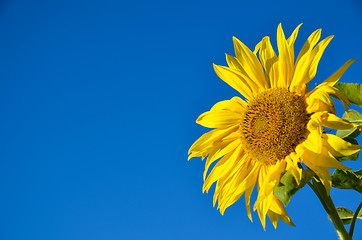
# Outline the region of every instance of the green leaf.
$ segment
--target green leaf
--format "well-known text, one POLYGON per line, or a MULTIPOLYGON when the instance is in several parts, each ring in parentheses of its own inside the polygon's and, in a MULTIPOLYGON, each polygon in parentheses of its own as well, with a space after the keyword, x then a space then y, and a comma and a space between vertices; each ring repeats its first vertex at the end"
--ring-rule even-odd
POLYGON ((338 89, 347 97, 350 102, 355 104, 359 106, 362 106, 362 88, 361 84, 353 83, 337 83, 333 86, 338 89))
MULTIPOLYGON (((347 113, 344 113, 343 117, 342 117, 343 119, 356 124, 362 125, 362 115, 358 112, 354 110, 348 110, 350 117, 348 117, 347 113)), ((351 128, 353 129, 339 130, 335 133, 338 137, 343 138, 349 137, 350 138, 355 138, 359 136, 360 132, 357 128, 351 128)))
MULTIPOLYGON (((351 223, 354 215, 354 212, 346 208, 341 207, 337 207, 336 209, 338 214, 344 225, 349 224, 351 223)), ((357 219, 362 219, 362 209, 358 212, 357 219)))
POLYGON ((342 170, 336 169, 332 176, 332 186, 336 188, 345 189, 353 189, 361 193, 362 193, 362 169, 357 171, 342 170))
POLYGON ((278 198, 287 206, 294 194, 308 183, 314 175, 313 171, 312 171, 308 169, 303 169, 302 172, 302 178, 300 184, 298 185, 295 179, 290 171, 286 171, 281 178, 279 185, 275 187, 274 191, 274 195, 278 198))

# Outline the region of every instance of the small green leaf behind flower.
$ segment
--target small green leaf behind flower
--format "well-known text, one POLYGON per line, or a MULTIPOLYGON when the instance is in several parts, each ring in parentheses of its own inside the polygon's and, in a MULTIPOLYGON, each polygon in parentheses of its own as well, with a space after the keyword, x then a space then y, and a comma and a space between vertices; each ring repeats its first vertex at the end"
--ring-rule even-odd
POLYGON ((336 188, 343 189, 352 189, 362 193, 362 169, 357 171, 342 170, 336 169, 332 176, 332 186, 336 188))
MULTIPOLYGON (((346 208, 341 207, 337 207, 336 209, 339 216, 342 221, 343 224, 346 225, 351 223, 354 215, 354 212, 346 208)), ((357 219, 362 219, 362 209, 358 212, 357 219)))
MULTIPOLYGON (((343 119, 350 122, 360 125, 362 125, 362 115, 358 112, 354 110, 348 110, 348 112, 344 113, 343 117, 341 118, 343 119), (350 115, 350 117, 348 117, 348 113, 350 115)), ((345 138, 353 138, 351 139, 358 137, 360 133, 356 126, 355 128, 343 130, 338 130, 336 133, 337 136, 344 139, 345 138)))
POLYGON ((302 178, 300 184, 298 185, 295 179, 290 171, 285 172, 281 178, 279 185, 275 187, 274 191, 274 195, 278 198, 287 206, 293 196, 297 191, 305 186, 311 179, 314 175, 313 171, 309 169, 303 169, 302 176, 302 178))
MULTIPOLYGON (((358 145, 358 141, 355 138, 359 136, 361 131, 356 127, 355 128, 342 130, 337 130, 336 135, 344 140, 353 144, 358 145)), ((348 110, 348 112, 345 112, 342 118, 342 119, 362 126, 362 115, 358 112, 354 110, 348 110)), ((354 161, 358 160, 359 156, 359 152, 357 152, 353 154, 348 156, 336 157, 340 162, 348 160, 352 160, 354 161)))
POLYGON ((361 84, 353 83, 337 83, 333 86, 342 92, 348 99, 351 103, 355 104, 362 107, 362 88, 361 84))

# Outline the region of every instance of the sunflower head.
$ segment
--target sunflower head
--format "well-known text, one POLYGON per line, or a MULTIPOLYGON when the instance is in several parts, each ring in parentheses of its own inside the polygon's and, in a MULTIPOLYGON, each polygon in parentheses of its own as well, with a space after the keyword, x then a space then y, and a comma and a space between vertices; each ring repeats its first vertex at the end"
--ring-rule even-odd
POLYGON ((328 168, 348 169, 334 157, 350 155, 360 150, 361 146, 353 145, 334 135, 326 133, 322 128, 341 129, 353 128, 357 126, 335 116, 334 103, 328 95, 333 94, 339 98, 347 110, 348 100, 333 86, 355 60, 350 60, 321 84, 311 91, 307 90, 307 85, 316 75, 318 63, 323 53, 333 36, 328 37, 319 42, 321 30, 316 30, 310 36, 296 58, 294 52, 294 44, 301 24, 296 28, 287 40, 280 24, 277 31, 278 56, 273 49, 269 37, 264 37, 252 51, 240 41, 234 37, 235 56, 225 55, 229 67, 214 65, 215 71, 220 78, 240 93, 246 100, 237 97, 217 103, 207 112, 200 115, 196 122, 213 130, 201 136, 189 149, 189 158, 196 157, 206 158, 203 190, 207 192, 215 181, 214 206, 216 203, 222 214, 244 194, 248 216, 251 220, 250 197, 256 184, 258 196, 254 206, 265 230, 265 219, 267 214, 275 228, 280 218, 289 225, 293 224, 282 203, 272 192, 279 183, 281 175, 289 170, 299 184, 302 176, 302 166, 309 168, 318 176, 329 192, 331 185, 331 176, 328 168), (213 162, 217 162, 208 175, 208 170, 213 162))
POLYGON ((295 150, 296 146, 309 135, 306 127, 309 119, 304 98, 283 88, 271 88, 259 94, 248 103, 241 125, 242 141, 245 151, 254 159, 265 165, 274 165, 280 160, 282 160, 295 150))

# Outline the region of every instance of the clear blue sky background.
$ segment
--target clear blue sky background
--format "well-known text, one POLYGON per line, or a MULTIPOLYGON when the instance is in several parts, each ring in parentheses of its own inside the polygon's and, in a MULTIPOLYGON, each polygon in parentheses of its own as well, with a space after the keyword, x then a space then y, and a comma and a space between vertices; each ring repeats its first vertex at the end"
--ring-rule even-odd
MULTIPOLYGON (((228 209, 223 217, 212 205, 212 194, 201 194, 203 165, 200 159, 187 160, 187 150, 196 139, 207 130, 194 122, 197 117, 218 101, 228 99, 239 94, 219 79, 213 71, 212 63, 226 65, 224 53, 233 54, 232 36, 236 36, 252 49, 267 34, 276 46, 276 27, 281 21, 288 37, 299 23, 304 22, 295 46, 298 52, 311 32, 322 27, 322 37, 336 35, 323 56, 314 83, 320 83, 350 58, 362 58, 362 4, 361 0, 331 1, 306 0, 302 1, 117 1, 19 1, 2 0, 0 6, 0 240, 7 240, 140 239, 290 239, 336 239, 336 234, 321 205, 309 188, 303 188, 292 200, 287 209, 297 227, 290 227, 282 222, 276 231, 268 221, 265 233, 256 215, 252 224, 247 217, 244 202, 240 201, 228 209)), ((340 190, 331 192, 336 204, 355 209, 362 199, 361 194, 340 190)), ((341 81, 361 83, 362 67, 361 60, 352 65, 341 81)), ((355 239, 362 239, 362 220, 356 226, 355 239)), ((348 166, 358 169, 362 166, 360 162, 348 162, 348 166)), ((337 105, 341 117, 341 107, 337 105)))

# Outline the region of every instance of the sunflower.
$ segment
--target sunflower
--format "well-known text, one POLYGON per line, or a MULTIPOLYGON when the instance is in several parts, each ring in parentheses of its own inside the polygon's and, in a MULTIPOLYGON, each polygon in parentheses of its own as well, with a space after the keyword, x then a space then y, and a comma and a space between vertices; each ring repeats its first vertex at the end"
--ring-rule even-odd
POLYGON ((205 127, 214 129, 200 137, 189 149, 189 159, 193 157, 207 158, 205 165, 203 192, 207 192, 216 181, 213 203, 218 205, 221 214, 244 194, 247 214, 251 221, 250 198, 256 184, 258 195, 254 205, 264 229, 267 215, 276 229, 279 218, 288 224, 294 226, 282 203, 272 192, 285 171, 290 171, 299 185, 302 177, 302 163, 314 172, 320 179, 329 194, 331 187, 331 175, 329 169, 348 169, 334 157, 350 155, 360 150, 361 146, 355 145, 325 131, 324 127, 332 129, 349 129, 357 126, 336 116, 335 104, 328 95, 333 94, 340 99, 345 109, 350 102, 339 90, 333 87, 347 69, 356 59, 349 60, 339 69, 321 84, 309 92, 308 83, 315 77, 318 64, 325 49, 334 36, 328 37, 318 43, 321 35, 321 29, 316 30, 309 37, 295 60, 294 45, 300 26, 295 29, 287 40, 280 23, 277 30, 278 57, 273 49, 269 37, 265 37, 256 46, 254 52, 234 37, 235 57, 226 54, 228 67, 213 64, 215 71, 219 77, 242 95, 246 100, 237 97, 216 103, 211 110, 200 115, 196 122, 205 127), (213 162, 217 162, 208 175, 208 170, 213 162))

